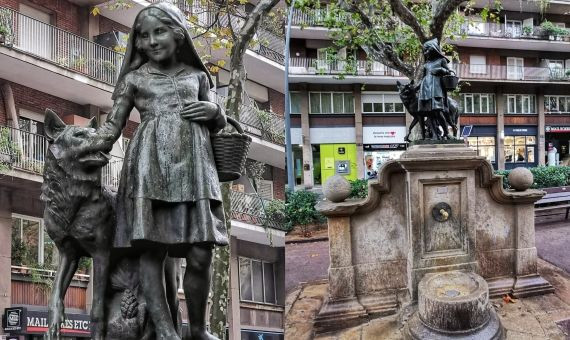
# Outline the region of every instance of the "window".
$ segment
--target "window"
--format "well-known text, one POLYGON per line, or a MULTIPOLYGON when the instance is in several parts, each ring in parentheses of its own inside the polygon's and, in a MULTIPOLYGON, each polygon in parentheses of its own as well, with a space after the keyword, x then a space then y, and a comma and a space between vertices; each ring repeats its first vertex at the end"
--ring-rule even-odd
POLYGON ((462 113, 482 114, 495 113, 495 99, 494 94, 488 94, 466 93, 460 95, 460 108, 462 113))
POLYGON ((365 94, 362 94, 362 113, 404 113, 404 106, 398 94, 392 93, 369 93, 365 94))
POLYGON ((550 72, 551 78, 556 79, 561 79, 565 77, 565 70, 564 68, 565 64, 564 60, 548 60, 548 67, 550 72))
POLYGON ((301 103, 303 94, 298 92, 290 92, 290 113, 298 113, 296 114, 302 113, 301 110, 301 103))
POLYGON ((468 137, 469 146, 477 151, 478 155, 486 157, 489 161, 493 163, 496 161, 495 156, 495 137, 468 137))
POLYGON ((520 80, 524 79, 524 59, 522 58, 518 58, 508 57, 507 60, 507 79, 512 80, 520 80))
POLYGON ((334 113, 354 113, 354 96, 352 93, 336 92, 310 92, 309 97, 309 101, 310 113, 323 113, 327 114, 334 113))
POLYGON ((505 136, 504 153, 505 151, 505 163, 535 163, 536 136, 505 136))
POLYGON ((570 96, 545 96, 544 106, 546 113, 570 113, 570 96))
POLYGON ((274 267, 273 263, 243 257, 239 257, 239 269, 240 291, 241 300, 258 302, 263 303, 276 304, 275 278, 274 267))
POLYGON ((506 23, 506 30, 507 34, 511 37, 520 37, 522 32, 522 21, 514 20, 507 20, 506 23))
POLYGON ((470 73, 475 74, 485 74, 487 73, 486 68, 486 58, 485 56, 475 55, 471 55, 470 58, 470 73))
POLYGON ((536 114, 535 95, 507 95, 507 113, 512 114, 536 114))
POLYGON ((39 265, 56 265, 58 256, 56 247, 54 243, 45 232, 42 219, 22 215, 12 214, 12 265, 21 266, 37 267, 39 265))

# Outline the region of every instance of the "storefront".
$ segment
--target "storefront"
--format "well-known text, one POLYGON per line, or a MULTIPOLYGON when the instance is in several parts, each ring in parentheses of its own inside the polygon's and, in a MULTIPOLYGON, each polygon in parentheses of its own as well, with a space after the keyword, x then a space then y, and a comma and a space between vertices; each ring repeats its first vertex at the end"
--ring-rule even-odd
POLYGON ((505 169, 512 169, 516 167, 532 167, 537 166, 537 136, 538 130, 536 126, 505 126, 504 150, 505 160, 505 169))
POLYGON ((377 177, 378 171, 382 164, 389 160, 396 159, 406 150, 406 145, 404 140, 406 133, 406 126, 364 126, 363 132, 364 166, 365 171, 364 178, 369 179, 373 179, 377 177))
POLYGON ((321 174, 321 183, 325 183, 328 178, 337 174, 344 176, 347 180, 354 180, 360 177, 357 171, 357 159, 356 144, 320 144, 319 151, 321 174))
MULTIPOLYGON (((2 326, 5 332, 15 339, 22 340, 38 340, 43 339, 43 335, 48 331, 48 312, 46 307, 12 307, 5 309, 2 318, 2 326)), ((87 314, 82 314, 66 313, 66 318, 62 325, 62 335, 61 340, 76 340, 84 338, 90 338, 90 316, 87 314)))
POLYGON ((546 142, 545 144, 546 148, 545 153, 546 155, 550 144, 555 147, 559 155, 560 165, 570 165, 570 126, 551 125, 553 126, 545 126, 545 138, 546 142))
MULTIPOLYGON (((480 126, 476 125, 472 127, 471 132, 469 136, 462 136, 466 137, 469 146, 477 151, 479 156, 483 156, 487 158, 492 164, 495 169, 497 168, 497 147, 496 138, 497 130, 496 126, 480 126)), ((463 128, 462 131, 463 134, 463 128)))
POLYGON ((241 340, 261 340, 259 339, 266 340, 282 340, 284 339, 284 335, 283 333, 275 332, 261 331, 253 330, 248 330, 242 329, 241 334, 241 340))

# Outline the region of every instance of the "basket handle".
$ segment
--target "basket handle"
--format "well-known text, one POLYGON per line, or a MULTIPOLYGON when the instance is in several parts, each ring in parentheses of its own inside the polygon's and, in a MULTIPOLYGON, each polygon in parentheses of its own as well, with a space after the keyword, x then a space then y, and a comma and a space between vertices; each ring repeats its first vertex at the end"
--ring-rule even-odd
POLYGON ((226 115, 227 122, 235 128, 240 134, 244 134, 244 131, 238 121, 231 117, 227 116, 226 115))

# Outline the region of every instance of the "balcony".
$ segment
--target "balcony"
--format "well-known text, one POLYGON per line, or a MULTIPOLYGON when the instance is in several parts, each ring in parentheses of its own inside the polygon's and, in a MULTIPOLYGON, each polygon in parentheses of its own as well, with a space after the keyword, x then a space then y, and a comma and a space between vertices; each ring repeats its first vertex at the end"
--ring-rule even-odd
POLYGON ((93 79, 110 85, 114 85, 123 59, 123 55, 89 40, 19 13, 8 8, 0 7, 0 12, 8 26, 8 32, 4 45, 17 51, 31 55, 93 79))
POLYGON ((460 79, 464 80, 479 81, 501 81, 524 82, 545 82, 568 83, 570 80, 570 69, 542 67, 523 67, 499 65, 487 65, 457 64, 453 67, 460 79))
POLYGON ((291 82, 311 82, 326 83, 327 77, 331 83, 351 83, 361 77, 368 77, 367 82, 374 84, 395 84, 396 79, 397 80, 406 78, 401 73, 378 62, 367 60, 324 60, 313 58, 305 58, 295 57, 290 59, 289 77, 291 82), (323 77, 314 78, 315 75, 323 77))
POLYGON ((283 221, 279 221, 273 220, 267 217, 265 211, 266 208, 271 201, 263 198, 255 194, 241 192, 235 191, 231 191, 231 218, 235 220, 250 224, 267 227, 279 230, 286 230, 286 227, 283 221))

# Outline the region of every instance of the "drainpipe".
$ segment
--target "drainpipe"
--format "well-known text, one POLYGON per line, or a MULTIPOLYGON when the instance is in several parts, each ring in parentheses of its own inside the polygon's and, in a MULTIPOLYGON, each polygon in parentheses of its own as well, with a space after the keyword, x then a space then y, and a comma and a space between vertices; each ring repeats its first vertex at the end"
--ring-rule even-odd
POLYGON ((295 0, 292 0, 288 17, 285 46, 285 82, 284 86, 285 94, 285 129, 286 151, 287 184, 290 191, 293 192, 295 188, 295 182, 293 164, 293 159, 291 135, 290 99, 289 98, 289 55, 290 35, 293 12, 295 4, 295 0))

